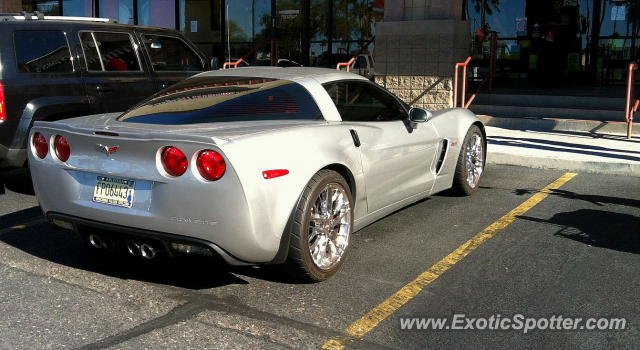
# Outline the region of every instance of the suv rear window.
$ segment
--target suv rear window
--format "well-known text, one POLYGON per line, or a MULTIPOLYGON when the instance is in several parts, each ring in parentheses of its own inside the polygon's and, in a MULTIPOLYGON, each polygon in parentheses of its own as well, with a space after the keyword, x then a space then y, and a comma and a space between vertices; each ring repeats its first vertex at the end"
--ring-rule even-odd
POLYGON ((70 52, 65 34, 61 31, 16 31, 14 34, 14 42, 18 69, 20 72, 35 73, 68 72, 73 72, 73 67, 70 52))
POLYGON ((122 115, 117 119, 126 122, 169 125, 181 125, 218 122, 272 120, 323 120, 322 115, 316 103, 304 87, 296 83, 286 80, 245 77, 199 77, 186 80, 158 93, 122 115))
POLYGON ((80 36, 83 50, 87 66, 87 70, 92 71, 140 71, 140 65, 137 53, 134 48, 131 35, 127 33, 95 32, 81 32, 80 36))
POLYGON ((203 71, 204 69, 200 57, 188 46, 181 40, 175 37, 144 34, 143 39, 144 43, 149 54, 154 71, 203 71))

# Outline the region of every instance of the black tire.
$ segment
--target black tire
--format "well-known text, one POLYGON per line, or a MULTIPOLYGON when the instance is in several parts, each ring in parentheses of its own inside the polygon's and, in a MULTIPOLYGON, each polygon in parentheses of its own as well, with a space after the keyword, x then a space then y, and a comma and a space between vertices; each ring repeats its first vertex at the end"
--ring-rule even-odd
POLYGON ((350 227, 351 231, 353 227, 353 197, 349 186, 345 179, 337 172, 330 170, 321 170, 313 176, 305 188, 302 194, 298 204, 291 217, 288 226, 290 229, 290 240, 287 261, 283 266, 288 274, 294 277, 305 281, 318 282, 328 279, 336 273, 340 268, 348 251, 348 245, 341 258, 335 265, 328 269, 320 269, 314 262, 309 249, 309 225, 311 209, 319 195, 326 185, 331 184, 336 184, 342 187, 345 191, 348 198, 351 212, 350 227))
POLYGON ((476 125, 472 125, 469 129, 466 135, 458 158, 453 182, 453 186, 451 190, 454 194, 462 196, 469 196, 476 192, 479 186, 486 163, 486 138, 481 129, 476 125), (482 153, 482 173, 480 176, 480 180, 473 186, 467 181, 468 173, 465 157, 467 148, 474 137, 474 135, 479 135, 482 141, 483 152, 482 153))

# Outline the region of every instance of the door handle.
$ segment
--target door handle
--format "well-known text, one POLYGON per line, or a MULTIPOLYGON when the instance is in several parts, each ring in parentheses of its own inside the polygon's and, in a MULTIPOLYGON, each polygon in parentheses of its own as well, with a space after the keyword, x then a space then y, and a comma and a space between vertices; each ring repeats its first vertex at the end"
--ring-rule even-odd
POLYGON ((113 88, 111 87, 102 85, 98 85, 97 87, 96 85, 96 91, 99 93, 112 92, 113 90, 113 88))
POLYGON ((355 129, 350 129, 350 133, 352 137, 355 147, 360 147, 361 145, 361 143, 358 135, 355 129))

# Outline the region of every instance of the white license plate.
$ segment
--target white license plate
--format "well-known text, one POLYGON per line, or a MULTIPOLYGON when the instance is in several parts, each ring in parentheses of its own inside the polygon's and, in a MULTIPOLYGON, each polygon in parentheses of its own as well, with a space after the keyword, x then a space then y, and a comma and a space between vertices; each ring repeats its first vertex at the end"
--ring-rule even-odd
POLYGON ((135 181, 131 180, 120 179, 98 176, 94 190, 93 201, 95 202, 131 208, 133 204, 135 191, 135 181))

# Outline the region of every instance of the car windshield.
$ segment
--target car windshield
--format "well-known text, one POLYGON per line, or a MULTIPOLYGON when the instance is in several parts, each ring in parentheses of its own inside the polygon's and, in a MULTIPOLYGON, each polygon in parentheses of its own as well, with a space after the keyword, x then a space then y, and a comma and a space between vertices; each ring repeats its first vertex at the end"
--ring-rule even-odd
POLYGON ((322 115, 317 105, 309 93, 303 86, 287 80, 246 77, 199 77, 186 80, 158 93, 121 115, 117 120, 125 122, 153 124, 176 125, 237 121, 277 120, 323 120, 322 115))

